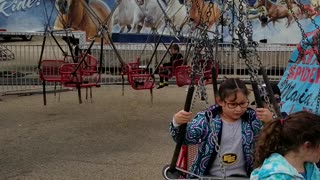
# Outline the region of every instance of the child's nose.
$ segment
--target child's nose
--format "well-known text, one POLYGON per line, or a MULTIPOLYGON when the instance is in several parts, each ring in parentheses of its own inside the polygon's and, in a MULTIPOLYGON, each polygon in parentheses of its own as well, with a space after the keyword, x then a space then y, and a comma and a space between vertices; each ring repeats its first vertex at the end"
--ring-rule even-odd
POLYGON ((239 104, 238 104, 235 109, 238 110, 242 110, 242 109, 239 104))

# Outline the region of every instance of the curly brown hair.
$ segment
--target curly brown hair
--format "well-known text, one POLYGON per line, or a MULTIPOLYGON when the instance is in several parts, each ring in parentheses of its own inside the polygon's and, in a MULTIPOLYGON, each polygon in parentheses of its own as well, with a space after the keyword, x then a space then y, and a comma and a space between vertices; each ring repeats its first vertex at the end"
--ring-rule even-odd
POLYGON ((290 151, 297 151, 299 147, 307 141, 311 143, 314 147, 320 144, 320 116, 306 111, 301 111, 289 115, 286 119, 282 120, 279 119, 266 123, 262 129, 258 137, 255 148, 255 159, 254 166, 255 168, 260 167, 263 163, 263 161, 273 153, 278 153, 282 155, 286 154, 290 151))

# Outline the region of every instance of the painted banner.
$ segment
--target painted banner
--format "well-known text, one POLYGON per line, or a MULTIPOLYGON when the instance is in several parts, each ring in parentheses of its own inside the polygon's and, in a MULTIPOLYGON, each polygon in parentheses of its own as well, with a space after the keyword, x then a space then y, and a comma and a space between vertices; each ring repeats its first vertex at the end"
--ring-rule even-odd
MULTIPOLYGON (((320 108, 319 110, 320 102, 320 98, 319 94, 320 90, 320 68, 319 64, 320 59, 319 57, 320 37, 320 32, 315 25, 310 25, 310 27, 306 29, 306 38, 301 41, 296 49, 292 53, 290 58, 289 63, 281 80, 278 85, 281 91, 282 105, 281 110, 289 114, 295 112, 303 110, 308 111, 315 112, 320 115, 320 108)), ((315 24, 320 24, 320 17, 315 17, 315 24)))
MULTIPOLYGON (((221 35, 221 39, 225 42, 231 42, 234 35, 234 31, 230 30, 232 25, 237 24, 239 13, 247 12, 248 18, 252 22, 253 38, 255 41, 265 40, 269 43, 284 43, 288 44, 297 43, 301 40, 302 31, 296 23, 298 21, 303 29, 311 23, 310 18, 316 16, 319 5, 318 0, 299 0, 291 1, 288 5, 280 0, 248 0, 249 5, 240 10, 237 8, 233 12, 232 7, 239 7, 240 2, 245 2, 242 0, 225 0, 220 2, 216 0, 212 9, 208 8, 208 0, 102 0, 0 0, 0 28, 2 31, 19 32, 27 32, 44 31, 48 26, 48 29, 62 29, 69 28, 86 32, 88 39, 98 35, 102 27, 106 28, 109 33, 120 34, 148 34, 185 35, 200 21, 199 10, 202 15, 202 18, 206 18, 207 11, 211 10, 211 15, 208 20, 209 29, 213 31, 217 28, 221 35), (221 14, 224 19, 221 23, 220 19, 221 14)), ((214 36, 210 32, 209 37, 214 36)))

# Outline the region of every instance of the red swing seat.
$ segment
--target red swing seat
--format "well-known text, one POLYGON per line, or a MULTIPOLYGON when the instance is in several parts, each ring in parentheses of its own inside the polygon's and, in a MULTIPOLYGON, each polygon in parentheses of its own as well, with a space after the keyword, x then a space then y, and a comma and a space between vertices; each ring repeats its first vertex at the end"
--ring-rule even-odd
POLYGON ((66 63, 65 62, 64 60, 42 60, 40 64, 39 78, 43 81, 50 82, 61 82, 61 79, 59 70, 62 65, 66 63))
POLYGON ((98 83, 99 83, 101 78, 101 74, 97 71, 97 59, 93 56, 89 54, 86 55, 85 59, 83 59, 83 53, 81 56, 77 57, 79 62, 75 63, 67 63, 63 64, 60 68, 61 82, 65 87, 78 88, 79 103, 82 103, 81 96, 80 88, 86 88, 86 99, 88 99, 88 87, 90 90, 90 97, 92 100, 92 87, 99 87, 98 83))
POLYGON ((74 57, 75 59, 72 58, 72 56, 65 56, 64 61, 67 63, 80 63, 83 57, 84 55, 85 57, 83 61, 81 64, 81 68, 83 75, 92 75, 96 73, 97 73, 97 71, 98 61, 96 57, 90 54, 88 54, 85 56, 85 53, 83 53, 79 56, 76 56, 74 57))
POLYGON ((66 87, 76 87, 77 83, 78 84, 80 85, 82 83, 82 79, 80 71, 80 67, 75 73, 74 71, 78 65, 78 63, 65 63, 67 64, 63 64, 60 68, 60 73, 61 83, 66 87))
POLYGON ((75 87, 79 83, 80 87, 84 87, 88 88, 89 87, 98 86, 98 84, 101 78, 101 74, 97 72, 97 66, 98 62, 96 58, 88 53, 82 63, 81 61, 83 53, 82 55, 78 57, 78 63, 67 63, 62 65, 60 69, 61 81, 64 86, 69 87, 75 87), (80 61, 81 62, 80 67, 79 65, 80 61), (77 70, 75 69, 78 68, 77 70))
MULTIPOLYGON (((192 70, 191 66, 190 66, 184 65, 186 66, 178 66, 175 71, 176 80, 176 84, 180 87, 186 85, 190 85, 192 81, 192 79, 190 76, 191 72, 192 74, 192 70)), ((207 84, 211 83, 211 79, 212 79, 211 75, 212 61, 207 61, 207 62, 206 66, 203 68, 204 64, 206 61, 204 60, 200 60, 200 69, 204 69, 203 70, 203 77, 204 75, 205 84, 207 84)), ((195 84, 197 84, 200 78, 200 76, 198 73, 194 78, 195 84)), ((218 66, 216 62, 216 75, 218 78, 218 66)))
MULTIPOLYGON (((176 166, 177 167, 184 170, 189 171, 193 162, 194 162, 196 156, 198 151, 198 145, 182 145, 179 156, 177 161, 176 166)), ((183 179, 186 177, 181 177, 179 178, 183 179)), ((183 175, 185 175, 184 173, 183 175)))
POLYGON ((172 66, 167 66, 159 67, 159 76, 162 77, 170 79, 171 78, 174 76, 175 76, 176 73, 175 72, 177 67, 182 66, 184 62, 184 59, 176 59, 175 61, 174 59, 172 66), (168 74, 161 74, 161 72, 168 72, 168 74))
POLYGON ((154 87, 155 82, 154 77, 153 79, 151 75, 146 69, 140 68, 139 67, 139 63, 137 62, 134 62, 126 64, 127 74, 128 81, 132 88, 136 90, 153 89, 154 87))
POLYGON ((190 66, 186 65, 182 66, 180 66, 176 67, 175 73, 176 79, 176 83, 178 87, 181 87, 185 85, 190 85, 191 83, 191 78, 188 76, 190 75, 192 70, 190 66))
MULTIPOLYGON (((86 88, 86 100, 88 96, 88 88, 90 88, 90 96, 92 99, 92 87, 94 86, 99 87, 98 82, 99 84, 101 78, 101 74, 97 71, 97 67, 98 61, 93 55, 87 54, 83 60, 84 54, 83 52, 81 55, 73 58, 70 56, 65 56, 63 60, 42 60, 40 64, 40 68, 39 75, 40 79, 42 79, 43 83, 43 90, 45 95, 45 82, 55 82, 55 90, 57 82, 64 86, 73 88, 77 87, 79 95, 79 101, 81 104, 81 97, 80 88, 86 88), (76 61, 76 63, 72 62, 76 61)), ((46 99, 44 94, 44 104, 46 104, 46 99)))
MULTIPOLYGON (((98 65, 98 59, 97 61, 96 57, 92 56, 91 54, 87 54, 82 64, 81 63, 81 68, 80 68, 82 76, 90 76, 94 75, 98 73, 97 69, 98 65)), ((78 62, 80 63, 81 59, 82 60, 82 56, 84 56, 84 54, 82 54, 81 58, 80 57, 78 62)))

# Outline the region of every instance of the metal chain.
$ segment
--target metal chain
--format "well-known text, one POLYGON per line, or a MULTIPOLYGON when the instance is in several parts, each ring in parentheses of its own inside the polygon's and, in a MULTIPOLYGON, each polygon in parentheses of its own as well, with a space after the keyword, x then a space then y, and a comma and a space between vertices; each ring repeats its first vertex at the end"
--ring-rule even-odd
MULTIPOLYGON (((192 105, 193 106, 196 100, 199 96, 199 94, 203 95, 205 99, 205 102, 207 106, 207 111, 209 119, 210 126, 213 132, 214 133, 216 132, 215 126, 213 125, 212 118, 212 112, 208 111, 209 106, 208 97, 206 92, 204 74, 205 69, 207 65, 208 60, 213 61, 213 47, 209 40, 208 33, 209 20, 211 15, 212 15, 214 4, 211 0, 208 5, 209 7, 206 13, 205 20, 202 14, 201 8, 197 0, 196 2, 196 6, 198 10, 200 16, 200 20, 197 26, 202 28, 197 28, 198 36, 201 36, 195 38, 193 42, 195 46, 194 47, 194 52, 192 60, 192 72, 190 76, 194 81, 196 77, 199 77, 197 88, 192 105), (203 59, 201 52, 203 49, 205 53, 204 62, 200 62, 200 59, 203 59)), ((219 161, 220 168, 224 179, 226 178, 226 174, 225 169, 222 162, 222 157, 220 151, 220 147, 217 134, 213 135, 213 140, 215 144, 215 150, 217 154, 219 161)), ((218 36, 217 34, 214 35, 218 36)))
MULTIPOLYGON (((320 58, 318 52, 317 54, 317 49, 312 45, 314 45, 314 41, 312 44, 307 37, 305 32, 300 22, 299 21, 297 16, 293 10, 292 5, 290 8, 287 0, 286 2, 287 6, 289 11, 292 15, 300 30, 302 34, 302 42, 303 40, 307 41, 307 44, 311 46, 314 52, 317 56, 318 61, 320 62, 320 58)), ((303 4, 299 3, 297 3, 297 4, 301 11, 303 11, 304 14, 308 15, 308 17, 313 25, 316 27, 316 30, 320 30, 320 28, 318 24, 315 21, 309 14, 309 12, 305 9, 303 4)), ((302 59, 305 51, 304 47, 302 47, 302 51, 300 52, 299 50, 299 55, 298 62, 302 59)), ((319 47, 319 43, 318 41, 318 45, 319 47)))
MULTIPOLYGON (((238 39, 233 38, 233 44, 239 49, 238 53, 238 57, 245 60, 245 63, 247 67, 251 82, 257 82, 258 86, 260 86, 261 90, 265 92, 266 92, 266 90, 262 85, 262 83, 258 77, 258 68, 262 67, 262 63, 261 62, 260 57, 257 52, 257 47, 258 43, 253 41, 253 27, 251 21, 248 21, 246 16, 246 20, 247 24, 246 26, 244 22, 245 21, 244 16, 242 12, 244 12, 243 0, 239 0, 239 14, 238 16, 233 8, 232 9, 233 14, 237 17, 239 23, 235 31, 235 32, 238 36, 238 39), (256 67, 253 61, 254 57, 257 63, 256 67), (247 44, 244 36, 245 36, 248 42, 247 44)), ((264 96, 264 100, 266 103, 274 118, 278 117, 277 116, 273 109, 268 96, 264 96)), ((229 29, 229 34, 231 34, 230 27, 229 29)))
MULTIPOLYGON (((295 13, 292 8, 293 7, 289 7, 288 1, 285 1, 288 9, 288 12, 291 13, 301 32, 302 37, 302 41, 301 41, 302 43, 305 39, 308 43, 310 43, 309 40, 308 40, 305 32, 295 13)), ((305 49, 302 45, 301 48, 302 51, 299 51, 299 55, 297 60, 296 63, 300 63, 299 62, 303 57, 305 50, 305 49)), ((297 4, 299 4, 298 2, 297 4)))
MULTIPOLYGON (((206 104, 209 106, 208 98, 207 95, 204 82, 204 75, 205 69, 207 66, 207 62, 211 60, 213 64, 215 60, 214 58, 213 49, 213 44, 218 45, 216 41, 211 42, 209 41, 208 34, 207 32, 204 32, 204 39, 208 41, 204 41, 205 59, 205 60, 202 66, 200 82, 200 88, 201 86, 203 91, 202 91, 205 98, 206 104)), ((222 176, 225 180, 226 176, 226 171, 222 161, 222 156, 220 152, 220 147, 218 138, 218 134, 216 134, 216 130, 214 121, 210 121, 213 119, 211 111, 207 111, 210 122, 210 126, 214 133, 213 138, 213 139, 215 143, 215 150, 217 153, 217 157, 218 155, 220 169, 222 173, 222 176)), ((207 23, 209 19, 210 18, 214 3, 210 1, 209 4, 209 10, 206 15, 207 15, 207 23)), ((217 32, 216 31, 215 38, 214 38, 217 42, 219 36, 217 32)), ((222 7, 223 11, 225 9, 223 3, 222 7)), ((204 24, 207 25, 206 27, 207 29, 208 23, 204 24)), ((221 14, 225 12, 220 12, 221 14)), ((207 109, 209 108, 208 106, 207 109)))
MULTIPOLYGON (((258 62, 258 67, 262 67, 263 66, 259 56, 257 52, 258 52, 256 48, 257 48, 258 43, 254 42, 252 42, 247 45, 253 49, 252 54, 253 52, 253 57, 255 57, 257 62, 258 62)), ((267 96, 263 96, 264 100, 265 101, 267 105, 269 110, 272 114, 273 119, 279 118, 277 117, 279 116, 275 112, 274 108, 272 108, 272 103, 270 102, 270 98, 267 96)), ((253 32, 253 27, 251 21, 248 21, 247 24, 248 24, 247 33, 247 38, 252 40, 253 32)), ((255 69, 256 71, 254 72, 256 79, 254 79, 261 87, 262 91, 267 92, 263 85, 262 87, 262 82, 256 77, 258 77, 258 73, 257 69, 255 69)))

